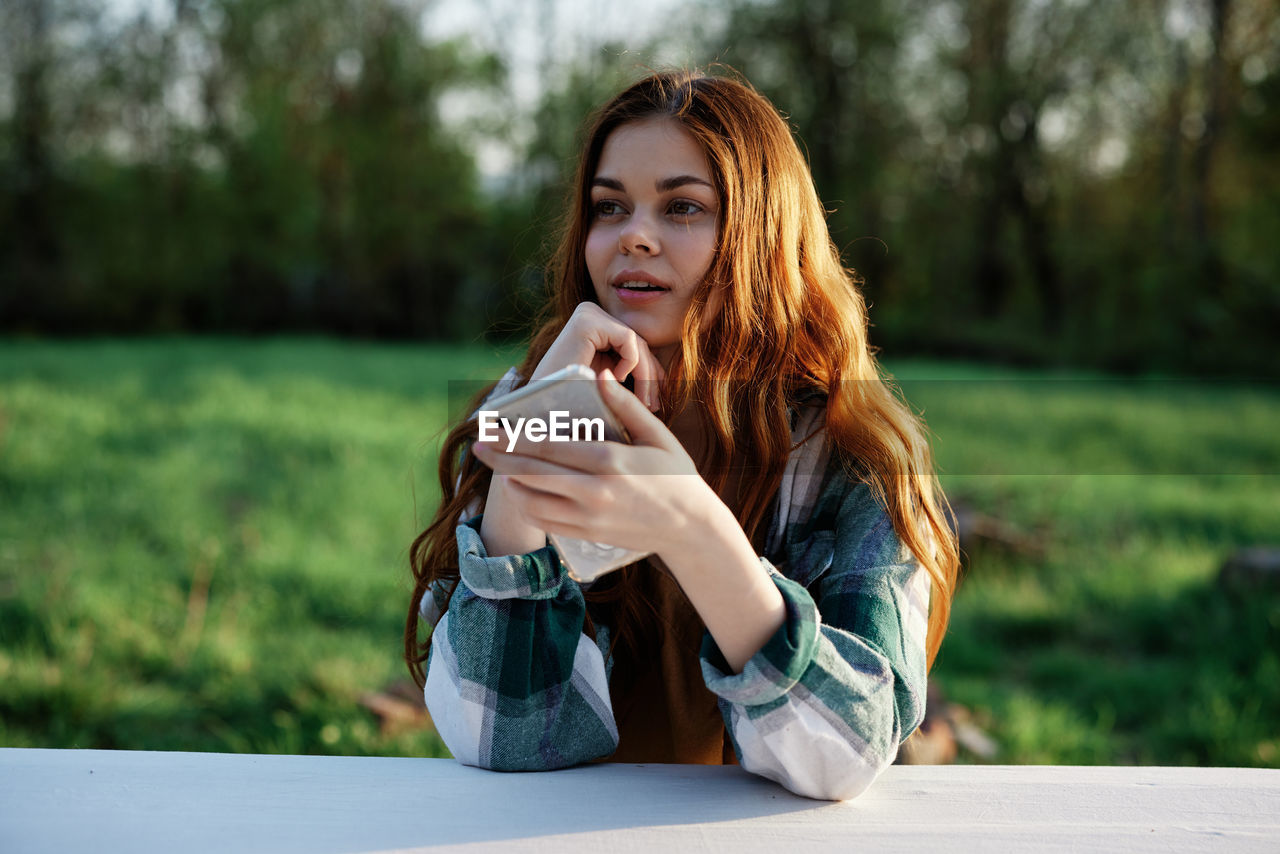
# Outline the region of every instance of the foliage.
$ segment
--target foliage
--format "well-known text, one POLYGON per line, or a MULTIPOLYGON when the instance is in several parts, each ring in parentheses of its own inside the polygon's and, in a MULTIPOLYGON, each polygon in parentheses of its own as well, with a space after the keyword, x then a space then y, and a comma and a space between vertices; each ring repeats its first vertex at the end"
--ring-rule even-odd
POLYGON ((526 329, 536 306, 585 115, 620 84, 682 52, 690 64, 723 63, 742 72, 786 113, 807 150, 837 245, 866 280, 877 343, 894 355, 909 352, 1121 370, 1276 376, 1271 330, 1280 325, 1280 162, 1280 0, 917 0, 840 3, 829 0, 700 0, 643 35, 608 33, 553 1, 532 6, 500 0, 469 40, 443 41, 423 36, 421 0, 171 0, 133 18, 115 19, 87 0, 14 0, 0 14, 0 329, 23 332, 325 330, 347 335, 465 340, 486 330, 501 337, 526 329), (535 34, 541 52, 531 65, 509 61, 525 29, 535 34), (480 150, 503 152, 505 167, 477 169, 480 150))
MULTIPOLYGON (((459 405, 449 382, 495 377, 515 358, 512 352, 298 340, 0 341, 0 745, 422 755, 443 750, 431 733, 383 734, 357 698, 403 676, 399 633, 408 596, 407 546, 436 499, 435 452, 447 411, 459 405)), ((1274 722, 1280 715, 1280 591, 1234 594, 1215 583, 1216 567, 1233 548, 1267 543, 1275 532, 1280 453, 1272 428, 1280 413, 1275 386, 1155 383, 900 361, 896 377, 930 422, 949 496, 1008 523, 1043 546, 1031 554, 984 542, 970 548, 970 562, 934 677, 951 700, 963 703, 997 740, 1002 762, 1280 765, 1274 722)))
POLYGON ((15 109, 0 134, 20 141, 0 155, 0 183, 5 200, 0 223, 0 269, 9 283, 0 299, 0 323, 13 330, 268 330, 322 328, 350 334, 446 337, 477 333, 488 325, 479 308, 497 273, 489 263, 489 213, 482 204, 473 157, 466 141, 439 121, 443 95, 467 87, 481 94, 500 80, 499 64, 456 43, 425 44, 417 37, 412 6, 385 0, 356 4, 332 0, 215 0, 174 4, 167 22, 144 15, 121 26, 114 43, 98 45, 109 25, 96 20, 77 41, 68 3, 39 4, 30 11, 26 77, 18 68, 15 109), (60 69, 68 59, 88 63, 88 86, 60 69))
POLYGON ((1273 0, 1185 0, 1119 5, 1099 0, 925 0, 904 3, 760 2, 733 3, 724 55, 791 115, 799 137, 807 142, 819 191, 832 207, 832 235, 867 280, 879 342, 889 351, 948 353, 1018 361, 1275 376, 1277 365, 1267 332, 1280 320, 1280 278, 1275 249, 1264 249, 1280 189, 1275 159, 1257 144, 1274 138, 1280 34, 1273 0))

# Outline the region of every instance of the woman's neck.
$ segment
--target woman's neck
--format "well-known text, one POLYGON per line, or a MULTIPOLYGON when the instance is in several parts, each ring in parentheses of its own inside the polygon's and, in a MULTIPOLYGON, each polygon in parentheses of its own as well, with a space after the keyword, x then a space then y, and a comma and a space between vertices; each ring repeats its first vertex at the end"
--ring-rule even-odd
POLYGON ((680 345, 679 342, 651 349, 652 354, 662 367, 664 372, 669 371, 676 352, 680 345))

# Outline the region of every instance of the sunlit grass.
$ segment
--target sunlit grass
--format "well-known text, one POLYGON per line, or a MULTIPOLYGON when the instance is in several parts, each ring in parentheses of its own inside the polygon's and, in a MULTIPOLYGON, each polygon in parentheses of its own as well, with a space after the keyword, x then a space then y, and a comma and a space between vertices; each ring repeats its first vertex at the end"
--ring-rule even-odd
MULTIPOLYGON (((436 444, 461 380, 496 379, 515 356, 481 347, 453 348, 284 340, 0 341, 0 745, 432 755, 443 749, 430 731, 383 733, 358 697, 404 676, 398 649, 408 591, 407 548, 435 503, 436 444)), ((1274 387, 1077 378, 975 366, 892 363, 912 403, 926 413, 949 496, 1010 524, 1036 548, 1026 552, 988 544, 975 547, 934 677, 1000 744, 1000 762, 1280 764, 1280 591, 1234 594, 1216 585, 1217 568, 1233 548, 1280 541, 1280 395, 1274 387)))
POLYGON ((151 341, 62 344, 6 343, 0 352, 0 677, 0 741, 7 744, 302 752, 437 753, 433 737, 421 733, 384 738, 357 698, 404 674, 396 647, 408 593, 406 547, 436 499, 434 456, 451 381, 499 374, 510 359, 490 351, 349 345, 317 341, 151 341))

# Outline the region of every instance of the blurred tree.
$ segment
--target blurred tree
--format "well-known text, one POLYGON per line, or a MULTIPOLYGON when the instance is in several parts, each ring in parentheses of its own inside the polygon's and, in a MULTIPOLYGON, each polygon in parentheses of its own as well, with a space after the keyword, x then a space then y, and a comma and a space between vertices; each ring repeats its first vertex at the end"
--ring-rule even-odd
POLYGON ((0 185, 6 203, 0 214, 0 263, 4 264, 7 283, 0 291, 0 318, 13 315, 21 306, 32 314, 35 322, 47 321, 55 301, 44 285, 50 284, 59 260, 59 242, 52 211, 55 192, 51 147, 51 69, 53 65, 53 47, 50 33, 54 11, 44 0, 16 0, 0 9, 0 41, 9 60, 6 70, 12 93, 0 185))
MULTIPOLYGON (((1161 0, 1125 6, 1090 0, 910 0, 900 3, 770 2, 731 2, 723 55, 787 112, 807 146, 819 191, 834 207, 830 224, 849 261, 867 276, 879 341, 894 347, 1131 367, 1177 366, 1216 369, 1235 363, 1268 364, 1261 337, 1241 334, 1253 322, 1219 313, 1236 301, 1268 307, 1273 299, 1239 294, 1234 263, 1222 260, 1225 185, 1215 177, 1228 159, 1250 175, 1264 174, 1267 167, 1233 150, 1232 129, 1239 120, 1241 61, 1269 74, 1280 37, 1274 0, 1161 0), (848 242, 849 235, 882 237, 889 253, 873 251, 874 241, 848 242), (1207 344, 1189 351, 1188 339, 1207 344)), ((1240 186, 1232 192, 1252 196, 1258 189, 1240 186)))
POLYGON ((766 3, 732 0, 724 40, 723 61, 738 69, 787 114, 807 149, 818 193, 833 210, 830 220, 832 233, 851 263, 867 278, 867 291, 874 302, 889 294, 894 254, 887 254, 882 238, 886 229, 886 205, 895 194, 894 149, 905 130, 905 114, 895 82, 900 49, 912 10, 905 4, 876 1, 853 4, 830 0, 766 3))
POLYGON ((18 96, 7 127, 4 163, 9 216, 22 226, 0 255, 0 274, 10 280, 0 324, 7 328, 116 329, 198 328, 255 330, 322 328, 358 334, 443 336, 472 333, 484 327, 473 291, 490 292, 495 275, 484 229, 485 213, 472 151, 439 117, 439 103, 447 92, 466 89, 482 97, 502 79, 499 63, 460 44, 425 44, 418 31, 422 3, 376 0, 355 4, 338 0, 174 0, 159 14, 143 12, 123 22, 73 13, 72 4, 29 2, 14 12, 25 48, 12 65, 18 96), (49 312, 39 294, 56 292, 58 282, 75 283, 49 312), (64 106, 58 127, 46 119, 50 99, 64 106), (51 175, 67 175, 63 196, 50 191, 51 175), (51 80, 49 66, 77 69, 51 80))
POLYGON ((476 176, 471 153, 441 125, 438 100, 451 86, 491 84, 498 66, 483 57, 471 57, 458 45, 422 46, 411 16, 402 4, 375 2, 360 4, 286 2, 263 14, 260 4, 227 3, 217 41, 225 69, 210 83, 208 101, 233 91, 254 121, 225 143, 227 189, 241 206, 230 273, 238 288, 274 292, 273 300, 258 300, 264 314, 247 322, 267 329, 289 323, 280 313, 294 310, 318 325, 361 334, 415 334, 438 337, 456 332, 458 295, 468 288, 486 287, 486 258, 476 256, 481 220, 476 176))
POLYGON ((914 351, 1127 368, 1275 372, 1270 329, 1280 322, 1280 166, 1275 157, 1280 83, 1280 0, 912 0, 842 3, 835 0, 704 0, 652 37, 602 44, 601 29, 557 0, 486 0, 475 41, 431 42, 422 35, 427 0, 170 0, 123 19, 90 0, 12 0, 0 14, 0 329, 42 331, 319 329, 361 335, 464 337, 490 327, 518 334, 535 312, 584 117, 620 85, 694 41, 698 60, 736 67, 784 111, 806 147, 835 239, 848 263, 866 276, 876 344, 914 351), (513 165, 506 175, 477 173, 477 151, 486 144, 513 165), (514 28, 537 36, 517 43, 514 28))
POLYGON ((1119 104, 1125 109, 1126 159, 1102 187, 1114 215, 1089 222, 1082 207, 1069 224, 1075 246, 1089 247, 1095 258, 1109 262, 1112 269, 1101 268, 1098 302, 1107 307, 1108 320, 1093 329, 1093 338, 1109 342, 1109 364, 1136 369, 1158 365, 1216 372, 1245 370, 1274 374, 1279 366, 1267 331, 1280 321, 1280 279, 1275 248, 1264 248, 1258 229, 1277 224, 1271 211, 1280 192, 1274 153, 1250 146, 1247 130, 1267 109, 1266 84, 1280 69, 1280 6, 1272 0, 1166 0, 1142 5, 1135 17, 1142 23, 1124 56, 1124 70, 1137 85, 1119 104))

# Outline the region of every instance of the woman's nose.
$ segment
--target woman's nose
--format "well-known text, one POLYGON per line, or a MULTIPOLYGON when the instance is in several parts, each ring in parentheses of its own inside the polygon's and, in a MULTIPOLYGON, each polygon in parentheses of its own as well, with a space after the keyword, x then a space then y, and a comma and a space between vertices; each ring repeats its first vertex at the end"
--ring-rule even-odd
POLYGON ((656 232, 651 223, 643 216, 639 214, 634 214, 627 220, 619 234, 619 249, 624 254, 657 254, 660 250, 656 232))

